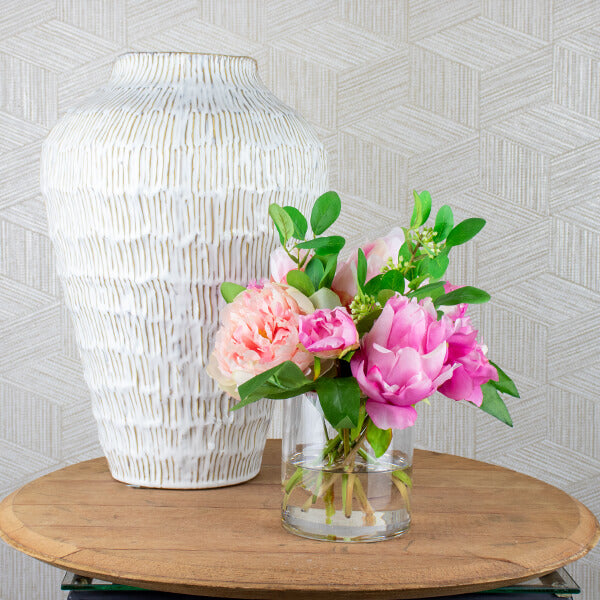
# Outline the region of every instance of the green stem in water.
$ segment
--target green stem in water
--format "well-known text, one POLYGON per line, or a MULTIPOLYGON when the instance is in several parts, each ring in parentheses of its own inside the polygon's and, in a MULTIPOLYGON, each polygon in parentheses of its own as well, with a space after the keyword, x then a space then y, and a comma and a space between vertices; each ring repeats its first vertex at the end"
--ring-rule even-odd
POLYGON ((345 492, 345 502, 344 511, 346 518, 350 518, 352 515, 352 505, 353 493, 354 485, 356 477, 354 474, 349 474, 344 476, 347 480, 345 492))
POLYGON ((324 495, 325 510, 326 518, 326 523, 331 525, 331 520, 335 513, 334 496, 333 492, 333 488, 329 488, 324 495))
POLYGON ((356 494, 357 498, 361 504, 364 514, 365 524, 369 526, 375 525, 375 519, 374 510, 368 499, 368 498, 360 481, 357 477, 355 484, 356 494))
POLYGON ((298 467, 294 473, 284 485, 285 492, 287 493, 291 492, 294 487, 296 486, 301 479, 303 474, 303 468, 298 467))
POLYGON ((367 462, 371 464, 373 464, 377 463, 376 459, 369 455, 365 450, 361 448, 358 452, 359 456, 360 456, 367 462))
MULTIPOLYGON (((315 490, 310 498, 309 497, 310 502, 309 506, 316 503, 318 499, 317 492, 320 488, 323 480, 324 475, 324 471, 320 471, 317 477, 315 484, 315 490)), ((307 503, 308 505, 308 500, 307 503)))

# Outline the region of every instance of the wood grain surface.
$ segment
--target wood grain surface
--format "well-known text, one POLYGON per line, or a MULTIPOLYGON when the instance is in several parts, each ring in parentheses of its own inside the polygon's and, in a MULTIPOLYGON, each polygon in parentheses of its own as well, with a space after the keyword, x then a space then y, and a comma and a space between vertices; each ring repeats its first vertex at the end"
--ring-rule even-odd
POLYGON ((455 456, 419 450, 415 452, 413 525, 407 535, 393 540, 368 544, 345 544, 307 540, 286 533, 280 525, 280 441, 268 441, 261 473, 251 482, 234 487, 195 491, 182 491, 133 488, 112 479, 104 457, 80 463, 39 478, 7 497, 0 505, 0 535, 8 544, 44 562, 82 574, 156 590, 235 598, 415 598, 496 588, 551 571, 585 555, 599 540, 600 528, 591 511, 566 493, 536 479, 499 467, 455 456))

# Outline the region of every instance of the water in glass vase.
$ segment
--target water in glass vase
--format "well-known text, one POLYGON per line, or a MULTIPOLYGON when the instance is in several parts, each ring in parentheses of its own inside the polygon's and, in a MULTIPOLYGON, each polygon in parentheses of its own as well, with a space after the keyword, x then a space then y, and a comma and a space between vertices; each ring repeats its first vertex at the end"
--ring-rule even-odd
POLYGON ((410 498, 412 467, 407 456, 399 452, 387 453, 383 460, 376 460, 366 455, 357 457, 351 468, 324 464, 319 449, 305 448, 294 454, 284 463, 284 495, 282 515, 283 526, 295 534, 314 539, 348 542, 378 541, 402 535, 408 530, 410 523, 410 498))

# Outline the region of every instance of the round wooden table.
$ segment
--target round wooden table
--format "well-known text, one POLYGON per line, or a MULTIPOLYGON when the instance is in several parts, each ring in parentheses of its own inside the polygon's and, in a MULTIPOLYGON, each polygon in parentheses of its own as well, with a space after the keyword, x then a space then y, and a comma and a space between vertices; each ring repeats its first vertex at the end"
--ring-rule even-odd
POLYGON ((155 590, 235 598, 417 598, 496 588, 544 574, 583 556, 597 543, 600 533, 598 522, 587 508, 565 493, 539 480, 499 467, 454 456, 419 450, 415 452, 413 519, 411 530, 403 537, 371 544, 347 544, 306 540, 283 531, 280 522, 280 442, 271 440, 267 445, 261 474, 249 483, 221 489, 194 491, 135 489, 112 479, 104 458, 79 463, 37 479, 10 495, 0 505, 0 536, 14 548, 50 564, 80 574, 155 590))

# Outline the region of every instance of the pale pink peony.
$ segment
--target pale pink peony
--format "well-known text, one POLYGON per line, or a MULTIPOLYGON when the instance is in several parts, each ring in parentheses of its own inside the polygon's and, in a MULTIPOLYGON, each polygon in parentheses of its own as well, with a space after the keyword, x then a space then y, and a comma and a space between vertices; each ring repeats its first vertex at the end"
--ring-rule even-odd
MULTIPOLYGON (((388 235, 363 246, 363 251, 367 260, 367 281, 381 273, 382 269, 391 257, 396 263, 398 256, 398 252, 404 241, 404 234, 401 228, 396 227, 390 231, 388 235)), ((340 297, 344 305, 349 305, 352 300, 357 293, 356 280, 356 275, 358 256, 358 249, 351 254, 346 262, 339 266, 331 287, 340 297)))
POLYGON ((311 314, 300 317, 299 336, 300 342, 308 352, 320 358, 336 358, 348 351, 357 348, 359 343, 359 335, 353 320, 346 308, 339 307, 332 310, 328 309, 320 309, 311 314))
MULTIPOLYGON (((286 283, 286 278, 289 271, 298 269, 298 265, 293 261, 282 246, 280 246, 272 252, 270 256, 270 269, 271 281, 278 283, 286 283)), ((302 261, 308 252, 308 250, 300 250, 300 260, 302 261)))
POLYGON ((432 394, 452 373, 452 366, 445 362, 447 347, 446 341, 452 330, 452 323, 446 316, 438 321, 435 309, 429 299, 418 302, 414 299, 410 300, 403 296, 395 296, 389 300, 369 333, 364 336, 361 347, 353 357, 351 363, 352 372, 362 391, 367 397, 366 409, 374 424, 383 429, 402 429, 413 425, 417 415, 414 405, 432 394))
POLYGON ((483 398, 481 386, 491 379, 498 381, 498 375, 496 369, 491 365, 486 357, 486 348, 477 342, 478 331, 473 328, 469 317, 464 316, 454 320, 452 333, 448 338, 448 352, 446 360, 446 364, 454 366, 451 377, 440 386, 439 391, 446 396, 455 400, 468 400, 480 407, 483 398))
POLYGON ((291 360, 304 370, 313 362, 313 357, 300 346, 298 334, 300 317, 315 310, 310 301, 295 288, 265 281, 263 286, 245 290, 223 309, 220 316, 221 323, 216 335, 215 346, 207 368, 208 373, 219 383, 220 387, 235 397, 239 397, 237 393, 238 386, 253 377, 287 360, 291 360))

